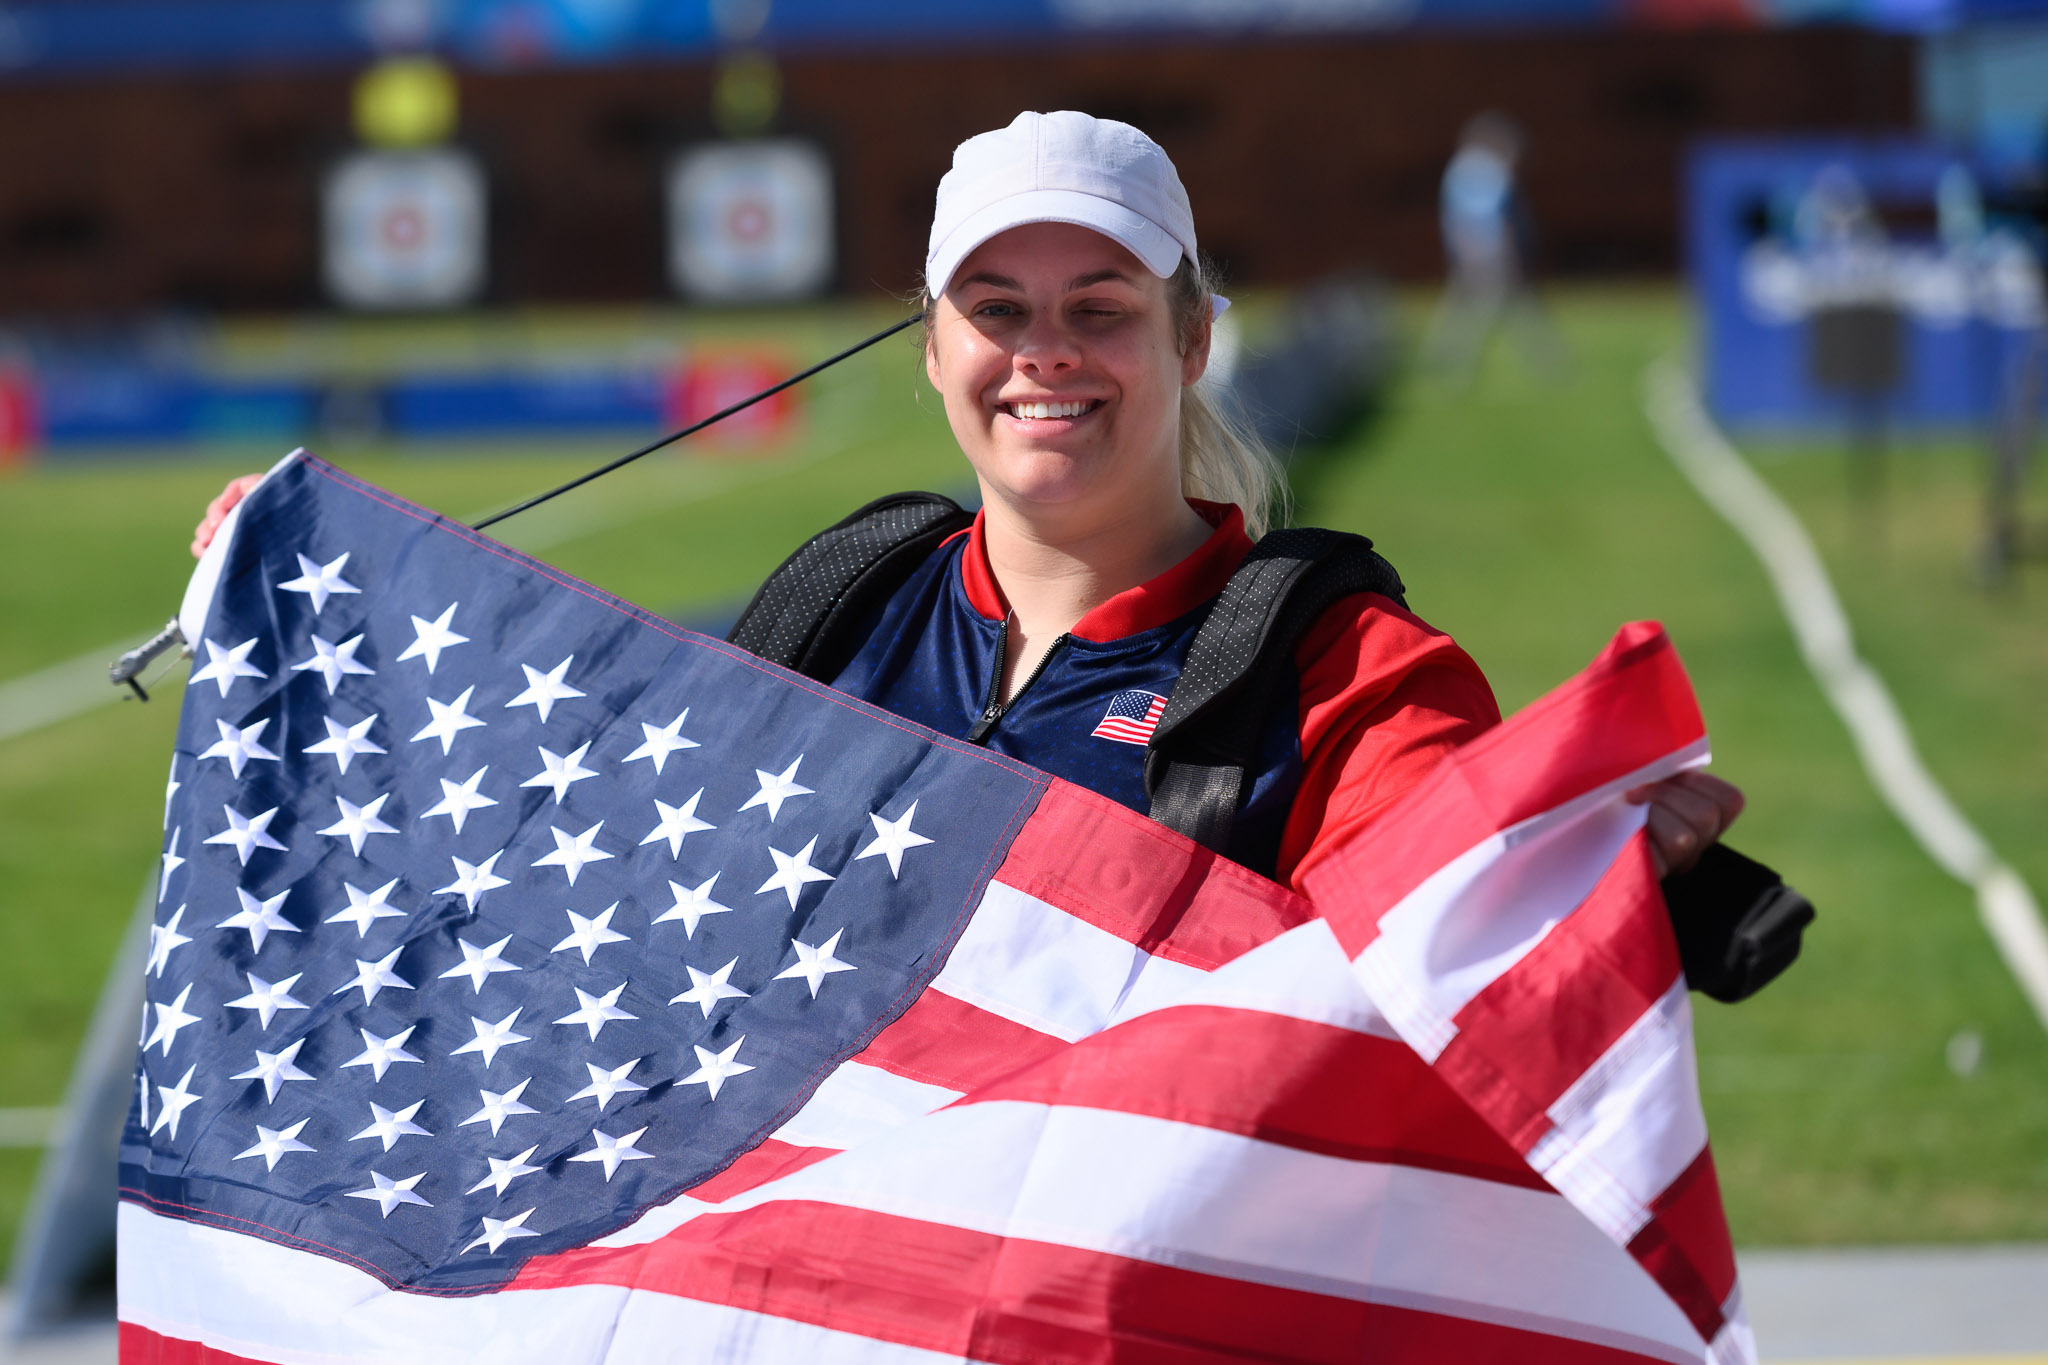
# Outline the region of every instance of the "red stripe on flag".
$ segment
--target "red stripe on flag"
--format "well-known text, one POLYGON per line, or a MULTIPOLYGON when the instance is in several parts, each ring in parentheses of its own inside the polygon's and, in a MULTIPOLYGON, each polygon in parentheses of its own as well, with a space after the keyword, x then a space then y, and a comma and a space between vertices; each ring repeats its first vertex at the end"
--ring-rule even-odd
POLYGON ((208 1347, 202 1343, 164 1336, 132 1323, 120 1322, 118 1336, 118 1358, 121 1365, 267 1365, 260 1361, 208 1347))
POLYGON ((1519 1150, 1527 1151, 1551 1126, 1544 1112, 1679 981, 1682 971, 1645 834, 1635 834, 1584 902, 1516 964, 1477 995, 1455 1018, 1459 1032, 1438 1059, 1437 1068, 1519 1150))
POLYGON ((837 1148, 800 1146, 770 1138, 740 1156, 725 1169, 683 1192, 691 1198, 710 1203, 722 1202, 757 1186, 789 1174, 836 1154, 837 1148))
POLYGON ((997 879, 1163 958, 1209 971, 1315 916, 1312 906, 1294 893, 1229 862, 1130 809, 1063 781, 1054 780, 1010 847, 997 879))
POLYGON ((854 1060, 915 1080, 964 1093, 1056 1053, 1067 1045, 1064 1040, 1031 1029, 939 991, 927 989, 905 1012, 883 1030, 854 1060))
POLYGON ((1047 1360, 1145 1365, 1183 1365, 1252 1359, 1353 1363, 1366 1355, 1383 1365, 1512 1360, 1527 1365, 1620 1365, 1652 1358, 1532 1331, 1256 1283, 1052 1244, 831 1205, 788 1202, 698 1219, 652 1245, 580 1250, 530 1262, 514 1285, 521 1290, 598 1283, 673 1294, 901 1344, 1007 1365, 1034 1365, 1047 1360))
POLYGON ((1660 625, 1636 622, 1623 628, 1585 671, 1487 733, 1447 755, 1434 772, 1372 827, 1372 838, 1355 840, 1305 875, 1310 896, 1325 912, 1349 956, 1357 956, 1377 935, 1377 919, 1446 864, 1496 833, 1625 776, 1704 738, 1704 725, 1682 666, 1660 625))
POLYGON ((1628 1250, 1666 1290, 1704 1338, 1711 1342, 1725 1321, 1721 1310, 1736 1285, 1737 1269, 1710 1148, 1705 1148, 1678 1178, 1651 1203, 1652 1221, 1630 1242, 1628 1250))
POLYGON ((1168 1119, 1339 1158, 1411 1166, 1531 1189, 1551 1188, 1404 1043, 1270 1013, 1193 1005, 1148 1014, 1076 1043, 1054 1059, 984 1088, 960 1103, 1012 1100, 1101 1109, 1168 1119), (1163 1064, 1178 1057, 1187 1065, 1163 1064))

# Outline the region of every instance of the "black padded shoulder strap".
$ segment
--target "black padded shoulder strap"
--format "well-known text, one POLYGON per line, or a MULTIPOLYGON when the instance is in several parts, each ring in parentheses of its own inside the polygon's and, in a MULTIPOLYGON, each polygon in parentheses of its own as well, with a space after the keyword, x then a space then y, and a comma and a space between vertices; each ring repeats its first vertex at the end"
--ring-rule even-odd
POLYGON ((728 641, 774 662, 825 682, 836 676, 860 648, 860 630, 871 612, 892 595, 944 540, 971 525, 972 515, 942 495, 909 491, 874 500, 806 542, 768 577, 728 634, 728 641))
POLYGON ((1151 817, 1219 852, 1227 852, 1233 822, 1244 793, 1246 770, 1256 761, 1276 682, 1290 665, 1295 644, 1319 615, 1342 597, 1376 591, 1405 605, 1404 588, 1397 573, 1364 536, 1313 528, 1274 530, 1261 539, 1231 578, 1199 630, 1148 749, 1145 769, 1151 817))

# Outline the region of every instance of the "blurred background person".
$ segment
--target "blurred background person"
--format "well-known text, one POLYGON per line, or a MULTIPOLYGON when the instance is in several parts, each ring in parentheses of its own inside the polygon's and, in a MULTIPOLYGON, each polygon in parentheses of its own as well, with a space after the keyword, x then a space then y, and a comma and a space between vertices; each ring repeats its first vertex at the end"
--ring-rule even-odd
POLYGON ((1493 334, 1505 324, 1515 329, 1530 367, 1544 376, 1558 376, 1565 367, 1564 345, 1545 315, 1528 279, 1534 227, 1516 181, 1524 143, 1520 128, 1504 114, 1490 110, 1474 116, 1465 126, 1458 149, 1444 171, 1440 193, 1441 227, 1449 275, 1423 351, 1425 363, 1469 383, 1493 334))

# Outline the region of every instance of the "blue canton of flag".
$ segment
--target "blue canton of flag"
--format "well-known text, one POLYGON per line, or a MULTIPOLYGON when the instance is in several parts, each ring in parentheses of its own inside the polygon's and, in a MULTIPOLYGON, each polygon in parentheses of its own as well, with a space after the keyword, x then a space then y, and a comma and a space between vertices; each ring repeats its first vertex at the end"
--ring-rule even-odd
POLYGON ((146 1207, 342 1260, 392 1285, 459 1294, 504 1285, 528 1258, 585 1244, 721 1170, 796 1113, 824 1077, 905 1010, 937 970, 1046 779, 1017 764, 950 742, 662 621, 302 456, 272 474, 243 507, 196 644, 169 788, 160 905, 152 936, 137 1092, 122 1144, 123 1198, 146 1207))
POLYGON ((1145 690, 1125 690, 1113 696, 1104 715, 1090 734, 1094 737, 1141 745, 1149 742, 1165 710, 1167 698, 1145 690))

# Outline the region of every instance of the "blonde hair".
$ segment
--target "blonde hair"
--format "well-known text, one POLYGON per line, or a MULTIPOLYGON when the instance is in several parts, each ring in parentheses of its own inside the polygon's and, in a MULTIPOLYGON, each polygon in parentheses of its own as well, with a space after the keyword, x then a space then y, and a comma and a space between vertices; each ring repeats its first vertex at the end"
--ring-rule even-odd
MULTIPOLYGON (((1236 506, 1241 510, 1247 534, 1255 540, 1287 515, 1287 487, 1281 465, 1232 406, 1216 401, 1199 383, 1182 387, 1178 437, 1183 495, 1236 506)), ((1218 279, 1212 263, 1197 264, 1186 257, 1165 284, 1178 346, 1184 355, 1211 322, 1218 279)), ((933 302, 928 290, 920 290, 916 303, 924 314, 923 347, 930 350, 933 302)))

